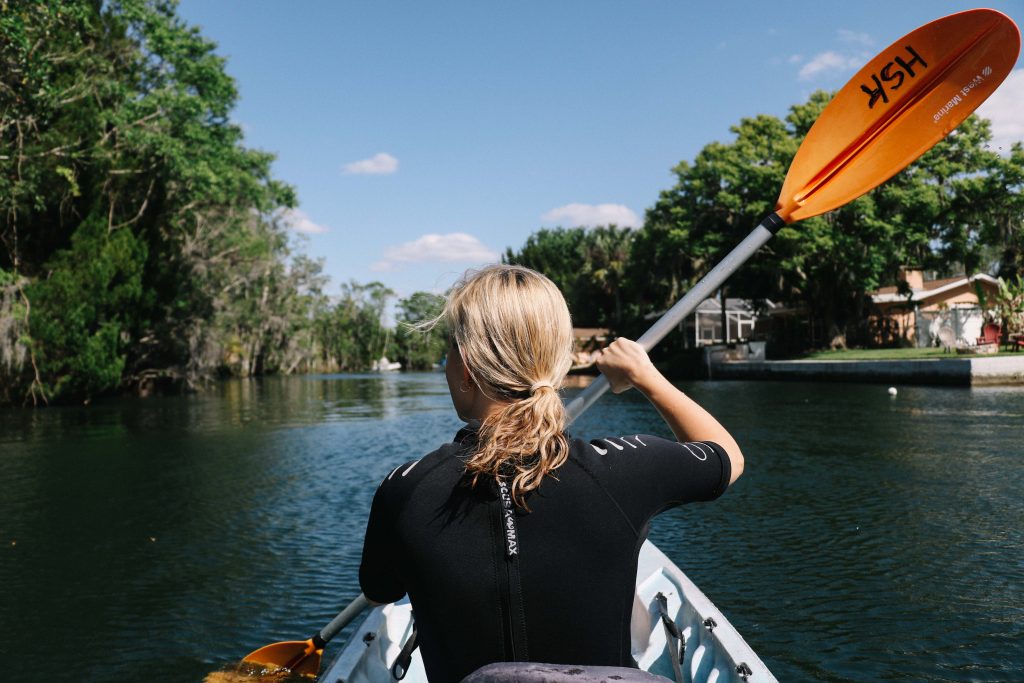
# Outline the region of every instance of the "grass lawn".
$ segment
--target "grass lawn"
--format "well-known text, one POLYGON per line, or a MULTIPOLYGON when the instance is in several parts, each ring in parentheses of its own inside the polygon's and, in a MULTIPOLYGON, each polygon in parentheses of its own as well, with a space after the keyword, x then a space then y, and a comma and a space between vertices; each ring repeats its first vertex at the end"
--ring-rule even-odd
MULTIPOLYGON (((1002 351, 997 354, 971 355, 962 355, 954 353, 946 352, 941 348, 894 348, 890 349, 865 349, 831 350, 811 352, 800 358, 804 360, 903 360, 953 358, 972 358, 1013 355, 1012 351, 1002 351)), ((1022 355, 1018 351, 1016 355, 1022 355)))

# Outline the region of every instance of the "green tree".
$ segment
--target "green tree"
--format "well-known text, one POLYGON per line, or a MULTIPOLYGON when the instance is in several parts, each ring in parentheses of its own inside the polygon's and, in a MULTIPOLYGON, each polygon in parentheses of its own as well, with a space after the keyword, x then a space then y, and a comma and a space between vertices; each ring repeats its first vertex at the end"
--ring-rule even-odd
MULTIPOLYGON (((1024 276, 1018 275, 1014 278, 998 278, 999 287, 995 295, 989 303, 992 305, 994 315, 1004 334, 1024 334, 1024 276)), ((979 297, 984 308, 986 302, 983 297, 979 297)))
POLYGON ((444 306, 444 297, 427 292, 417 291, 407 298, 398 300, 397 313, 396 344, 398 348, 398 359, 406 369, 415 370, 429 369, 443 357, 447 350, 447 332, 442 322, 428 330, 420 330, 416 326, 424 322, 436 319, 440 314, 444 306))
MULTIPOLYGON (((596 227, 586 232, 581 248, 583 253, 583 263, 579 273, 583 281, 578 287, 578 291, 598 294, 597 297, 590 296, 590 301, 602 302, 595 320, 620 331, 623 321, 623 288, 627 266, 629 262, 634 235, 631 229, 610 225, 596 227)), ((577 304, 582 309, 582 301, 577 304)))
POLYGON ((524 245, 518 251, 508 248, 503 256, 503 263, 523 266, 543 273, 558 287, 565 297, 575 318, 588 316, 591 312, 581 288, 581 271, 586 234, 585 228, 543 228, 531 234, 524 245))
POLYGON ((241 130, 229 118, 238 93, 212 43, 177 17, 172 0, 72 0, 14 3, 0 1, 0 275, 5 309, 20 316, 20 323, 3 325, 6 361, 0 369, 7 400, 44 398, 81 399, 122 387, 138 387, 159 378, 193 383, 228 365, 224 350, 237 341, 245 346, 243 374, 300 367, 314 354, 308 305, 317 275, 293 258, 287 230, 280 222, 281 210, 296 205, 294 191, 270 176, 271 155, 244 147, 241 130))
POLYGON ((70 248, 58 251, 49 261, 53 270, 50 277, 34 284, 29 290, 35 309, 45 313, 33 317, 33 341, 40 370, 54 395, 70 394, 86 398, 119 385, 126 363, 127 341, 123 332, 130 323, 130 316, 143 300, 142 284, 146 247, 132 232, 123 230, 108 235, 105 222, 94 218, 74 232, 70 248))
MULTIPOLYGON (((637 235, 633 263, 636 279, 646 279, 648 286, 646 299, 660 307, 673 303, 756 225, 763 216, 771 211, 789 163, 798 145, 781 120, 763 115, 752 119, 745 119, 731 129, 737 136, 733 144, 713 143, 703 148, 692 165, 683 161, 674 169, 677 179, 675 186, 661 193, 657 202, 647 213, 643 231, 637 235)), ((749 279, 766 269, 756 268, 740 273, 739 277, 749 279)))
POLYGON ((983 214, 978 232, 979 254, 983 269, 1008 279, 1024 275, 1024 144, 1017 142, 1012 145, 1008 156, 995 158, 992 171, 984 176, 970 207, 983 209, 979 213, 983 214))
POLYGON ((627 269, 634 240, 634 230, 610 225, 586 229, 582 227, 543 229, 531 234, 520 250, 507 249, 502 262, 528 267, 544 274, 553 281, 566 298, 575 324, 582 326, 607 326, 618 328, 624 318, 623 294, 626 288, 627 269))
POLYGON ((322 364, 325 369, 343 371, 364 371, 369 369, 373 361, 385 356, 396 358, 398 349, 390 331, 382 323, 389 302, 396 294, 380 282, 372 282, 365 285, 352 281, 341 286, 341 294, 334 303, 319 314, 314 323, 315 337, 322 354, 322 364))

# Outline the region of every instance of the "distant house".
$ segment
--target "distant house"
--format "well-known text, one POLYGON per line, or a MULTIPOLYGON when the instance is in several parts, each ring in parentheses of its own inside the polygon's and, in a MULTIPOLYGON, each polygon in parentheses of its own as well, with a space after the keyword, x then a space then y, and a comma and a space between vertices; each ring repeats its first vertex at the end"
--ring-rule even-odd
MULTIPOLYGON (((680 330, 684 335, 686 348, 750 340, 760 313, 753 300, 727 297, 725 305, 725 323, 723 327, 722 300, 715 298, 708 298, 701 302, 693 314, 680 325, 680 330)), ((775 303, 765 300, 763 308, 770 311, 776 307, 775 303)), ((662 316, 663 312, 649 314, 644 318, 653 320, 662 316)))
POLYGON ((900 284, 881 288, 869 294, 879 313, 875 321, 880 330, 886 330, 889 337, 901 339, 919 347, 924 347, 945 344, 972 345, 980 335, 984 317, 975 287, 980 288, 986 297, 994 296, 998 290, 998 280, 988 274, 963 275, 940 279, 925 280, 923 271, 911 268, 903 268, 899 275, 900 284))

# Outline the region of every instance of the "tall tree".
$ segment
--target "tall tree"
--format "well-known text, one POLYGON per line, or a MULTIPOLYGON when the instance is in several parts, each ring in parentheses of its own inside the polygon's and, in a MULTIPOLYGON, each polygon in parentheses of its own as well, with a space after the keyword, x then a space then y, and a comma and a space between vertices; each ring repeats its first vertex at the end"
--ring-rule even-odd
POLYGON ((229 292, 264 307, 259 316, 277 332, 256 332, 258 350, 250 344, 248 373, 279 366, 277 356, 293 346, 294 335, 281 333, 309 316, 294 306, 296 291, 274 293, 276 287, 303 287, 288 265, 290 249, 279 211, 296 203, 294 191, 270 176, 271 155, 244 147, 241 129, 229 120, 238 95, 211 43, 177 17, 172 0, 51 0, 32 3, 1 3, 0 20, 0 279, 5 309, 20 322, 0 326, 0 345, 21 362, 3 364, 0 399, 83 398, 162 377, 192 382, 224 365, 225 332, 240 304, 227 302, 229 292))
POLYGON ((632 229, 608 226, 541 229, 531 235, 520 250, 507 249, 502 262, 526 266, 542 273, 552 280, 566 298, 575 324, 582 326, 607 326, 619 328, 624 318, 623 294, 634 236, 632 229))
POLYGON ((429 369, 443 357, 447 349, 447 332, 442 322, 426 330, 418 329, 417 325, 434 320, 440 315, 444 305, 444 297, 435 294, 419 291, 406 298, 398 300, 397 308, 396 344, 398 348, 397 360, 401 361, 404 368, 418 370, 429 369))
POLYGON ((327 370, 362 371, 369 369, 372 362, 384 356, 395 358, 397 348, 390 332, 384 325, 384 316, 389 302, 396 294, 380 282, 372 282, 365 285, 352 281, 342 285, 340 297, 315 319, 315 335, 318 346, 323 354, 322 363, 327 370))
POLYGON ((611 307, 601 311, 597 317, 597 321, 608 325, 614 329, 620 330, 623 322, 623 288, 627 266, 629 262, 634 234, 630 228, 620 228, 613 224, 608 226, 599 226, 587 231, 582 247, 583 257, 583 266, 580 271, 580 275, 584 282, 579 286, 580 290, 588 292, 600 292, 597 301, 611 302, 611 307))
MULTIPOLYGON (((745 119, 731 129, 737 139, 731 143, 712 143, 704 147, 692 163, 682 162, 673 170, 678 180, 673 187, 661 192, 655 205, 648 210, 643 228, 636 235, 628 275, 638 288, 635 298, 646 313, 662 310, 674 303, 743 238, 772 207, 798 143, 782 121, 770 116, 762 115, 745 119)), ((730 279, 728 286, 736 295, 761 299, 772 298, 774 285, 778 284, 779 273, 774 264, 763 258, 758 258, 730 279)), ((638 324, 632 333, 640 332, 642 325, 638 324)), ((670 345, 682 340, 669 340, 670 345)))
POLYGON ((582 311, 579 307, 583 305, 580 276, 586 232, 585 228, 543 228, 531 234, 525 243, 518 251, 508 248, 503 256, 504 263, 524 266, 542 273, 554 282, 570 304, 574 317, 587 316, 591 311, 582 311))

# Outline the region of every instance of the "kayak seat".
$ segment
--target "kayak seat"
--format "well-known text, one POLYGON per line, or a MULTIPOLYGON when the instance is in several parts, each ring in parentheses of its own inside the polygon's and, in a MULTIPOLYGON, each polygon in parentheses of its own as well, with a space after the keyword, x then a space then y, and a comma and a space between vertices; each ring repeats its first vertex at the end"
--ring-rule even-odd
POLYGON ((462 683, 665 683, 668 679, 635 668, 535 663, 493 663, 480 668, 463 679, 462 683))

